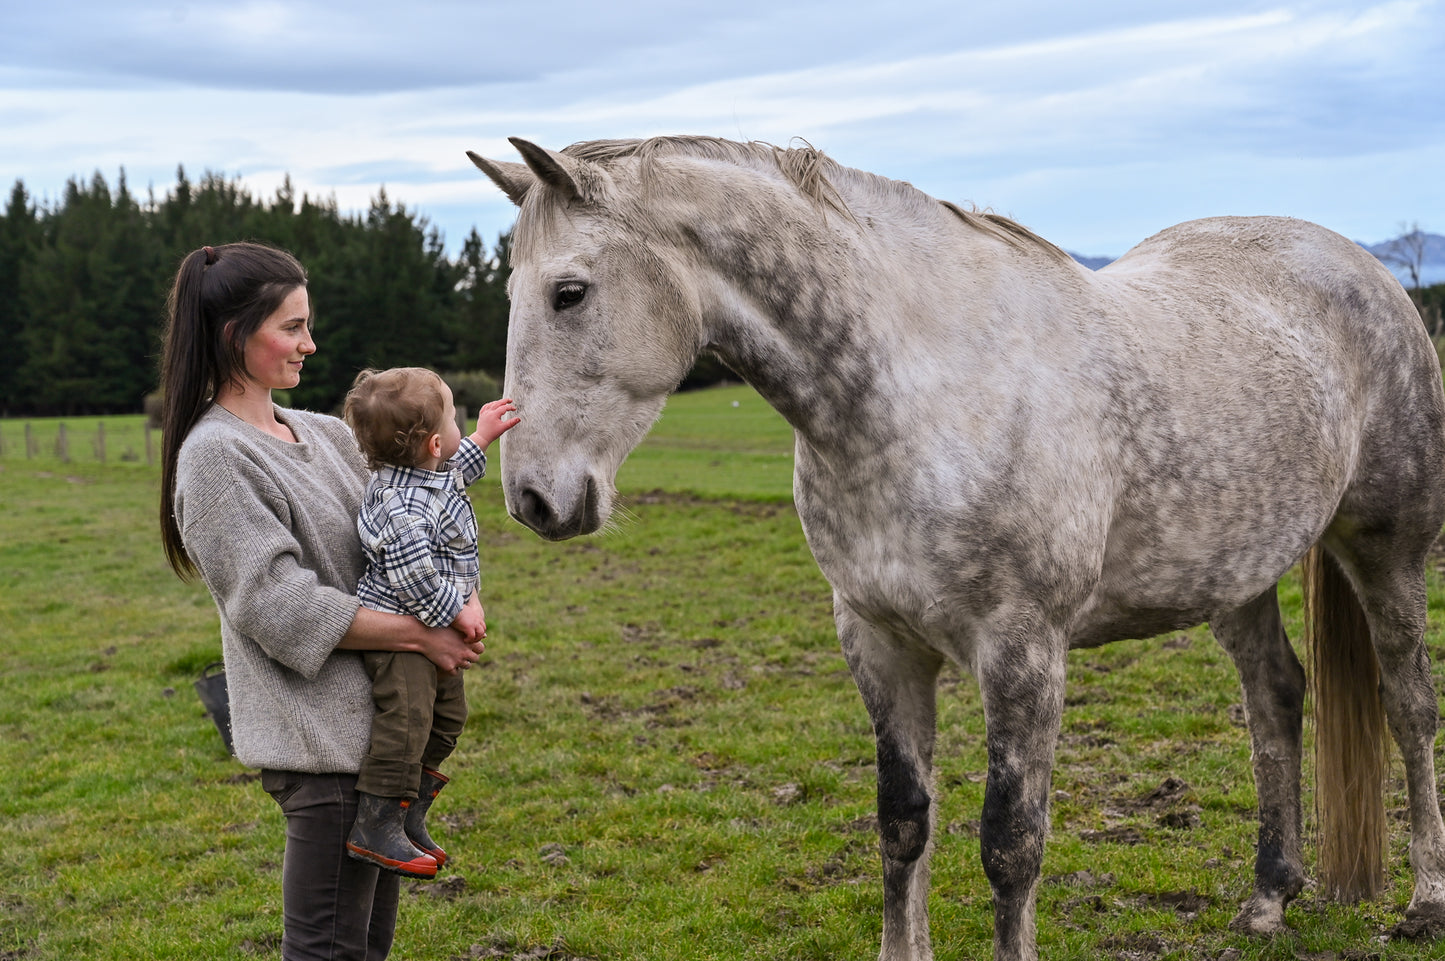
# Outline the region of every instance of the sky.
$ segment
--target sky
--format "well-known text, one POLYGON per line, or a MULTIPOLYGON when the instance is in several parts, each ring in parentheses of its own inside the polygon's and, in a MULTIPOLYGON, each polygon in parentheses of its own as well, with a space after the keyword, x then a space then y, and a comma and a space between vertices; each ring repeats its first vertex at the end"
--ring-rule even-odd
POLYGON ((191 180, 220 173, 268 202, 288 175, 296 191, 362 213, 381 192, 440 230, 453 254, 474 228, 489 245, 514 222, 514 207, 466 159, 467 149, 498 160, 518 160, 509 135, 554 148, 589 139, 701 134, 787 145, 799 137, 847 165, 912 183, 932 196, 1009 216, 1078 255, 1116 256, 1168 224, 1222 214, 1280 214, 1311 219, 1363 243, 1386 241, 1413 227, 1445 234, 1445 0, 1382 0, 1378 2, 1210 0, 941 0, 708 0, 550 0, 544 4, 483 0, 234 0, 212 4, 163 0, 6 0, 0 16, 0 187, 22 182, 35 203, 55 204, 70 180, 121 179, 141 198, 173 192, 179 166, 191 180))

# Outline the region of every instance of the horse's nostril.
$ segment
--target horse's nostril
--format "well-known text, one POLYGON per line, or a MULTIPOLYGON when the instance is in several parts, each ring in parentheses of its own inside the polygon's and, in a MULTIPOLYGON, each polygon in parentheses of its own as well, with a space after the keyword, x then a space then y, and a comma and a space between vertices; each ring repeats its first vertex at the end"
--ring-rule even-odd
POLYGON ((554 521, 554 513, 545 499, 533 489, 529 488, 523 490, 519 498, 518 519, 532 529, 540 532, 549 529, 554 521))
POLYGON ((577 519, 579 526, 588 524, 589 520, 597 515, 599 508, 599 493, 595 479, 589 476, 586 482, 581 516, 577 519))

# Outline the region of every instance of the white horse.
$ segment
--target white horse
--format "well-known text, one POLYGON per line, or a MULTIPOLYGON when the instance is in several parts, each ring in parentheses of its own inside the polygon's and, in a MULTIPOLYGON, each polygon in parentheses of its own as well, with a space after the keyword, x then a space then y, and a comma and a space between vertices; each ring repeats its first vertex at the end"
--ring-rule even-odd
POLYGON ((1012 221, 938 202, 908 185, 839 166, 815 151, 697 138, 579 144, 557 153, 514 138, 525 164, 471 158, 520 208, 514 238, 506 385, 525 422, 503 438, 503 480, 509 513, 547 539, 595 532, 613 509, 615 474, 702 350, 713 350, 787 419, 796 431, 795 501, 810 548, 832 586, 839 639, 875 729, 884 903, 882 959, 931 959, 927 904, 936 678, 946 658, 970 670, 980 685, 987 726, 988 774, 981 824, 982 861, 994 895, 996 959, 1035 958, 1035 899, 1049 818, 1049 782, 1064 701, 1066 650, 1208 624, 1240 674, 1252 743, 1260 822, 1254 887, 1234 925, 1264 934, 1284 929, 1286 904, 1302 890, 1300 783, 1304 673, 1283 631, 1275 582, 1307 553, 1320 669, 1319 713, 1340 708, 1344 720, 1320 719, 1321 888, 1343 900, 1375 895, 1382 883, 1382 705, 1407 770, 1415 885, 1408 915, 1445 922, 1445 842, 1431 753, 1438 711, 1425 645, 1424 556, 1445 519, 1445 410, 1438 359, 1401 285, 1359 246, 1308 222, 1225 217, 1164 230, 1097 274, 1012 221))

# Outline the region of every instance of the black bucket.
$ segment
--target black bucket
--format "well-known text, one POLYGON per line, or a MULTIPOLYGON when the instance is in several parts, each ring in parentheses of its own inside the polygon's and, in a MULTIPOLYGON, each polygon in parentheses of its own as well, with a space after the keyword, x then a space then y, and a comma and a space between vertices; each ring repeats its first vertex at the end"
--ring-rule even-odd
POLYGON ((218 730, 229 753, 234 756, 235 752, 232 738, 228 692, 223 661, 209 663, 202 671, 200 679, 194 682, 194 686, 203 705, 218 730))

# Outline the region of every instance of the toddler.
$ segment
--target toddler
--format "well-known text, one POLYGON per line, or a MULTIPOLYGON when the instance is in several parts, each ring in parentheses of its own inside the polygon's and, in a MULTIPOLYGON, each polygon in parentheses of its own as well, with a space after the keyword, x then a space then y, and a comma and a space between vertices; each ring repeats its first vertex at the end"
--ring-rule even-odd
MULTIPOLYGON (((485 474, 487 445, 518 423, 512 401, 503 399, 483 405, 474 434, 462 438, 451 391, 438 374, 421 367, 361 371, 346 399, 344 414, 373 473, 356 522, 368 564, 356 591, 363 605, 374 610, 413 615, 430 627, 449 625, 470 639, 485 637, 484 612, 476 596, 479 568, 476 518, 465 488, 485 474)), ((467 716, 461 673, 443 674, 421 653, 366 651, 363 655, 376 706, 369 749, 358 774, 358 815, 346 845, 350 856, 409 877, 432 878, 448 857, 426 832, 425 816, 435 796, 448 781, 437 769, 453 751, 467 716)))

